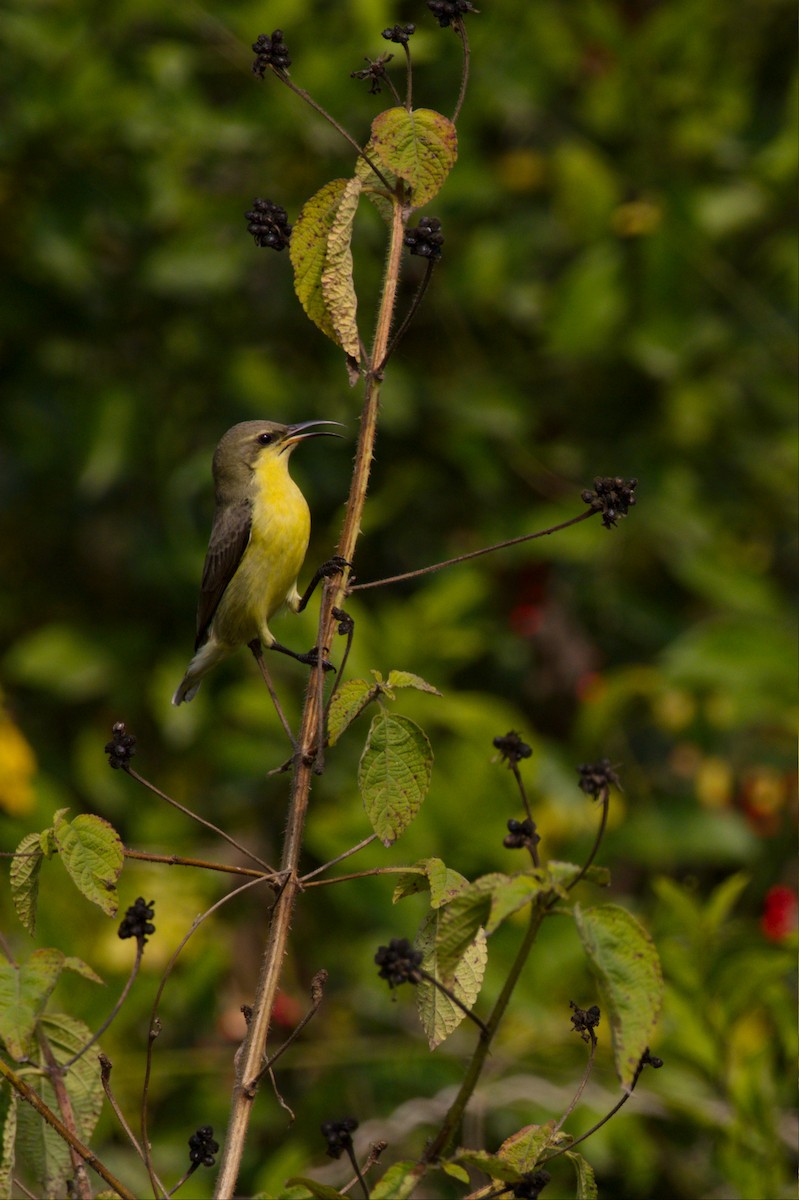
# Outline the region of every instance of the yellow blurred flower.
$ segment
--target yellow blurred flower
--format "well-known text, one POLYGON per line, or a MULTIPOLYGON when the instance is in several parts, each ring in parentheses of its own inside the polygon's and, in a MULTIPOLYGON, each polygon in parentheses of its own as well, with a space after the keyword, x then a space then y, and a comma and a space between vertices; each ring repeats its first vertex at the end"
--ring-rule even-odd
POLYGON ((14 816, 25 814, 34 806, 34 793, 32 781, 37 765, 33 750, 5 707, 0 706, 0 809, 14 816))

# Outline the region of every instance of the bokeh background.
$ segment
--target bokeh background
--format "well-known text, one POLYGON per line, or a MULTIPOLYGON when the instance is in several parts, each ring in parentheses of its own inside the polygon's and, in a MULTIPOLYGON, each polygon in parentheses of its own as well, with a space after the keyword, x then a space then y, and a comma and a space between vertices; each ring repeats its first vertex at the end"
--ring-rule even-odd
MULTIPOLYGON (((365 582, 576 516, 595 474, 639 478, 639 506, 612 532, 593 519, 557 536, 410 584, 354 596, 353 674, 397 667, 424 675, 444 697, 401 696, 397 708, 425 726, 436 754, 432 789, 418 822, 391 851, 369 848, 352 866, 395 865, 435 853, 467 876, 521 866, 501 844, 507 818, 520 815, 511 775, 493 759, 492 737, 517 728, 535 749, 525 770, 547 856, 577 860, 590 846, 598 815, 576 786, 576 765, 608 755, 624 781, 600 860, 612 868, 611 900, 627 905, 653 930, 664 964, 668 997, 654 1049, 668 1065, 644 1077, 632 1103, 584 1147, 604 1194, 622 1200, 779 1197, 793 1194, 794 904, 795 306, 797 263, 792 226, 796 157, 793 7, 784 0, 486 0, 470 20, 473 79, 459 128, 461 160, 430 211, 444 222, 445 255, 424 308, 387 373, 373 482, 356 567, 365 582)), ((333 418, 347 423, 351 443, 311 442, 293 460, 315 520, 308 567, 332 553, 341 521, 359 407, 337 352, 305 319, 293 295, 288 257, 255 248, 242 216, 257 194, 296 212, 322 183, 353 170, 347 144, 276 81, 252 77, 250 42, 282 26, 298 80, 361 140, 384 102, 349 74, 382 51, 385 25, 414 21, 415 103, 451 112, 459 80, 459 42, 417 2, 253 2, 7 0, 0 15, 3 97, 0 182, 2 329, 0 830, 5 851, 63 807, 106 816, 131 848, 228 860, 231 851, 106 764, 102 749, 117 719, 140 739, 135 767, 168 792, 274 860, 285 814, 287 777, 267 775, 287 754, 279 727, 246 653, 219 670, 190 707, 168 704, 191 650, 195 598, 211 514, 210 453, 236 420, 333 418)), ((389 995, 371 961, 380 942, 414 933, 423 909, 414 898, 392 908, 390 877, 309 893, 299 910, 276 1023, 288 1031, 304 1009, 310 976, 323 965, 332 974, 323 1010, 279 1068, 280 1090, 298 1117, 292 1128, 267 1088, 258 1099, 241 1194, 280 1188, 287 1175, 325 1162, 319 1121, 350 1114, 391 1143, 384 1161, 418 1151, 431 1129, 426 1101, 456 1083, 473 1038, 467 1029, 429 1055, 408 994, 389 995)), ((224 1130, 240 1006, 252 995, 267 914, 257 890, 227 904, 188 944, 165 995, 151 1096, 151 1134, 161 1177, 176 1180, 187 1162, 186 1138, 200 1124, 224 1130)), ((584 1047, 570 1030, 568 1005, 597 999, 572 928, 550 921, 524 975, 464 1137, 492 1148, 519 1125, 562 1113, 582 1069, 584 1047)), ((157 927, 139 984, 103 1046, 114 1062, 116 1093, 132 1120, 139 1104, 147 1014, 163 967, 193 918, 232 886, 219 874, 127 864, 121 880, 122 905, 154 897, 157 927)), ((84 957, 109 983, 104 990, 72 975, 50 1002, 97 1025, 122 985, 134 951, 51 862, 45 866, 37 943, 84 957)), ((309 870, 368 835, 354 777, 365 729, 353 727, 315 790, 308 831, 309 870)), ((363 333, 368 334, 383 252, 380 219, 364 211, 355 246, 363 333)), ((606 1027, 594 1082, 567 1127, 578 1135, 615 1102, 616 1090, 606 1027)), ((96 1146, 135 1190, 144 1179, 112 1117, 102 1116, 96 1146)), ((511 923, 492 942, 485 996, 499 988, 521 928, 511 923)), ((289 660, 273 667, 288 712, 299 713, 304 674, 289 660)), ((315 613, 276 622, 279 639, 305 650, 315 637, 315 613)), ((2 926, 19 958, 31 948, 2 887, 2 926)), ((572 1196, 568 1174, 556 1174, 545 1195, 572 1196)), ((210 1195, 211 1172, 198 1172, 185 1192, 210 1195)), ((403 304, 421 272, 408 261, 403 304)))

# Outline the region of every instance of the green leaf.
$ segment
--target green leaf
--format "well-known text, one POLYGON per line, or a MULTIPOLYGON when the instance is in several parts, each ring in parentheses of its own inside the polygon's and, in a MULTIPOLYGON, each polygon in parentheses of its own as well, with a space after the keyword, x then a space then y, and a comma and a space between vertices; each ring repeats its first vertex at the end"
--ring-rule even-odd
POLYGON ((59 949, 47 948, 34 951, 27 962, 19 966, 0 964, 0 1035, 11 1057, 19 1061, 29 1055, 37 1020, 56 984, 64 963, 64 955, 59 949))
POLYGON ((39 833, 33 832, 26 835, 18 845, 10 867, 10 883, 14 907, 23 925, 32 936, 35 932, 40 871, 43 859, 39 833))
MULTIPOLYGON (((44 856, 49 859, 53 857, 57 852, 57 847, 54 828, 51 826, 40 833, 39 837, 41 850, 44 856)), ((62 812, 66 813, 70 809, 63 809, 62 812)))
POLYGON ((486 925, 486 934, 491 935, 504 920, 530 903, 539 895, 551 890, 549 881, 544 872, 529 871, 512 876, 493 873, 475 881, 475 885, 487 885, 491 903, 490 913, 486 925))
POLYGON ((418 1164, 412 1161, 400 1161, 391 1165, 383 1176, 370 1191, 371 1200, 409 1200, 420 1181, 420 1170, 418 1164))
MULTIPOLYGON (((551 860, 547 862, 546 870, 557 890, 564 889, 580 872, 582 868, 575 864, 551 860)), ((600 866, 590 866, 580 882, 589 882, 601 887, 609 887, 611 878, 608 868, 600 866)))
POLYGON ((359 764, 358 781, 366 812, 375 831, 386 846, 391 845, 415 818, 428 791, 432 770, 433 753, 428 740, 423 730, 408 718, 390 713, 382 708, 373 719, 366 745, 359 764))
POLYGON ((373 122, 370 147, 380 166, 386 168, 405 181, 410 187, 412 205, 417 208, 428 204, 436 195, 445 181, 457 158, 457 134, 455 126, 441 114, 429 109, 420 109, 409 112, 404 107, 394 107, 378 115, 373 122))
POLYGON ((501 1159, 516 1168, 522 1176, 534 1170, 543 1152, 553 1140, 555 1121, 550 1121, 543 1125, 531 1124, 518 1131, 505 1140, 499 1148, 498 1155, 501 1159))
POLYGON ((0 1197, 4 1200, 10 1200, 12 1194, 12 1179, 15 1163, 15 1144, 17 1128, 18 1102, 18 1094, 12 1087, 0 1089, 0 1125, 2 1129, 2 1156, 0 1160, 0 1197))
POLYGON ((572 1162, 576 1172, 578 1189, 576 1200, 597 1200, 598 1194, 593 1168, 578 1152, 566 1151, 565 1156, 572 1162))
POLYGON ((287 1185, 293 1188, 305 1188, 308 1196, 312 1197, 316 1200, 349 1200, 346 1196, 335 1188, 308 1177, 294 1176, 286 1181, 287 1185))
POLYGON ((350 245, 352 226, 363 182, 357 177, 353 179, 339 179, 328 183, 306 202, 293 229, 289 247, 294 272, 296 293, 308 317, 332 340, 354 359, 359 361, 359 343, 355 318, 357 305, 352 276, 352 259, 350 245))
POLYGON ((522 1173, 511 1163, 496 1155, 483 1150, 471 1150, 463 1148, 458 1150, 454 1156, 454 1161, 468 1167, 481 1171, 495 1179, 510 1183, 521 1182, 523 1178, 522 1173))
POLYGON ((417 894, 429 886, 431 907, 435 909, 449 902, 468 885, 467 879, 456 871, 446 867, 441 859, 433 857, 421 860, 409 868, 408 874, 400 876, 392 897, 393 903, 411 894, 417 894))
POLYGON ((462 956, 484 926, 490 907, 490 895, 483 893, 473 885, 460 892, 447 904, 434 912, 435 916, 435 950, 434 971, 425 964, 425 968, 447 985, 451 983, 458 969, 462 956))
POLYGON ((358 678, 347 681, 339 686, 331 701, 328 719, 328 737, 329 745, 335 745, 342 734, 372 700, 379 695, 379 688, 363 679, 358 678))
POLYGON ((66 956, 63 961, 63 969, 72 971, 92 982, 104 985, 104 980, 87 964, 82 960, 73 956, 66 956))
MULTIPOLYGON (((476 926, 461 913, 452 921, 446 921, 447 913, 459 902, 457 897, 453 902, 437 910, 431 910, 420 928, 415 945, 423 953, 422 968, 436 979, 440 979, 467 1008, 471 1008, 479 995, 487 962, 487 950, 484 932, 477 921, 476 926), (453 951, 457 943, 459 955, 453 960, 453 951)), ((417 1009, 431 1049, 435 1049, 465 1018, 463 1010, 430 981, 423 980, 417 987, 417 1009)), ((478 910, 472 906, 471 915, 475 916, 478 910)))
POLYGON ((629 1090, 641 1057, 648 1046, 662 1005, 663 983, 659 957, 650 936, 635 918, 623 908, 613 905, 584 909, 575 904, 574 913, 579 934, 605 995, 605 1005, 609 1007, 616 1069, 623 1087, 629 1090))
MULTIPOLYGON (((67 1195, 66 1179, 73 1174, 68 1147, 49 1125, 40 1118, 30 1106, 24 1105, 20 1111, 17 1149, 19 1157, 33 1173, 37 1182, 36 1194, 51 1200, 59 1200, 67 1195)), ((96 1061, 92 1055, 86 1055, 71 1066, 64 1079, 74 1115, 77 1135, 85 1143, 90 1143, 102 1106, 104 1096, 96 1061)), ((57 1062, 66 1062, 88 1042, 92 1033, 84 1023, 66 1015, 48 1013, 41 1017, 41 1026, 57 1062)), ((58 1111, 58 1102, 49 1079, 43 1074, 37 1085, 37 1091, 52 1110, 58 1111)), ((40 1046, 34 1045, 32 1057, 37 1066, 44 1066, 40 1046)))
POLYGON ((391 670, 385 683, 386 689, 412 688, 441 697, 442 693, 432 685, 428 683, 418 675, 405 671, 391 670))
POLYGON ((69 823, 61 814, 57 814, 54 823, 56 841, 65 867, 73 881, 84 896, 97 905, 109 916, 114 916, 118 908, 117 882, 124 862, 122 843, 115 829, 104 819, 94 814, 82 814, 69 823))
POLYGON ((438 1165, 445 1173, 463 1183, 467 1185, 470 1181, 469 1173, 464 1168, 453 1162, 442 1162, 438 1165))

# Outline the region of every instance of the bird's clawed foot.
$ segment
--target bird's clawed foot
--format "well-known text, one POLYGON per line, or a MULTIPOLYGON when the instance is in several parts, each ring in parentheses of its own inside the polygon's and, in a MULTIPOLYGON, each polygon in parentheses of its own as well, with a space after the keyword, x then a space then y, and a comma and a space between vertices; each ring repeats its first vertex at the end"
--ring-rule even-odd
MULTIPOLYGON (((295 656, 299 662, 303 663, 312 667, 320 667, 319 658, 318 647, 314 646, 306 654, 298 654, 295 656)), ((321 665, 323 671, 327 672, 331 671, 336 672, 335 666, 328 661, 323 659, 321 665)))

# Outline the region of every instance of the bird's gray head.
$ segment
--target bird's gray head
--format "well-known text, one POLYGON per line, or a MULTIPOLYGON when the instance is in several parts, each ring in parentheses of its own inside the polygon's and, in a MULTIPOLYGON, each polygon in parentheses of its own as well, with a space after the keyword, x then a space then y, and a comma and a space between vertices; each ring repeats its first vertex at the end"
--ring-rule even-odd
POLYGON ((245 498, 248 493, 254 468, 264 455, 287 456, 300 441, 316 436, 338 436, 331 431, 311 428, 320 425, 334 425, 338 422, 315 420, 288 425, 266 420, 254 420, 237 424, 226 432, 217 446, 213 460, 213 476, 218 501, 234 502, 245 498))

